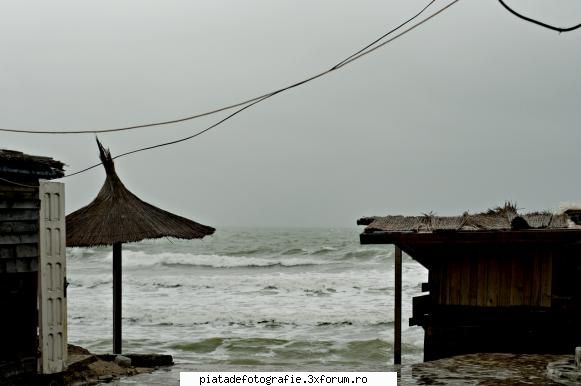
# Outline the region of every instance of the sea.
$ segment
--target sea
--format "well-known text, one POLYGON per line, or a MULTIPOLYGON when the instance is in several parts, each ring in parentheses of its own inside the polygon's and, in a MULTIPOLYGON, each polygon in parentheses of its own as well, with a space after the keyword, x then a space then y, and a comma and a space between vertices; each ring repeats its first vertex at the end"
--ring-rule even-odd
MULTIPOLYGON (((224 228, 201 240, 160 239, 123 244, 123 351, 127 353, 162 353, 174 356, 175 366, 133 377, 118 380, 113 384, 178 385, 180 371, 392 371, 394 326, 394 272, 393 247, 389 245, 360 245, 359 240, 360 228, 339 229, 329 228, 224 228)), ((68 248, 67 255, 69 342, 86 348, 95 353, 111 353, 112 347, 112 247, 68 248)), ((427 281, 427 270, 404 254, 403 263, 403 293, 402 362, 409 364, 421 362, 423 353, 423 329, 409 326, 407 321, 411 314, 411 297, 421 294, 421 283, 427 281)))

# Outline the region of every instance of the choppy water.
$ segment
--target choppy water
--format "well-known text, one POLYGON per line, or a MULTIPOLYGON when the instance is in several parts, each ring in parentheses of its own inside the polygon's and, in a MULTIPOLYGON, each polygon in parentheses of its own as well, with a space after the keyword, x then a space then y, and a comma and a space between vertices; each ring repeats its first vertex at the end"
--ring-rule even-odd
MULTIPOLYGON (((359 229, 219 229, 215 235, 203 240, 184 241, 157 240, 123 245, 123 336, 125 352, 168 353, 173 355, 177 365, 171 370, 144 376, 138 383, 155 384, 176 384, 181 371, 249 369, 269 371, 280 370, 387 370, 392 362, 391 351, 393 339, 393 250, 391 246, 363 246, 359 244, 359 229)), ((110 248, 74 248, 68 250, 69 310, 69 341, 95 352, 111 352, 112 281, 110 248)), ((415 262, 404 257, 403 363, 421 362, 422 356, 423 330, 407 327, 407 319, 411 314, 411 297, 420 293, 420 283, 427 280, 427 272, 415 262)))

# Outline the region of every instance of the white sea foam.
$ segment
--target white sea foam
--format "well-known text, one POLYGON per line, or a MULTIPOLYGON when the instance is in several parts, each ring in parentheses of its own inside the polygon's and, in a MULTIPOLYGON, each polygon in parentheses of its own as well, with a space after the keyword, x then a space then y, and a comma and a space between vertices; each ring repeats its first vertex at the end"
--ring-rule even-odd
MULTIPOLYGON (((238 256, 208 255, 181 253, 164 252, 156 254, 149 254, 137 251, 124 251, 123 256, 123 264, 127 267, 175 266, 192 267, 227 268, 254 267, 266 267, 277 266, 288 267, 317 265, 329 263, 328 261, 320 260, 318 261, 308 257, 279 257, 269 258, 238 256)), ((111 253, 104 258, 111 261, 111 253)))
MULTIPOLYGON (((293 369, 309 364, 323 368, 333 361, 355 363, 360 355, 369 355, 365 360, 366 365, 380 367, 389 362, 389 343, 393 338, 393 260, 391 247, 363 246, 358 244, 357 231, 324 230, 259 231, 225 231, 223 236, 210 238, 202 243, 198 241, 160 242, 127 245, 123 251, 123 285, 124 339, 127 350, 139 352, 166 351, 174 355, 176 362, 215 366, 234 363, 238 360, 256 360, 264 364, 278 363, 293 369)), ((110 351, 111 319, 111 248, 69 249, 69 252, 69 327, 70 343, 80 343, 100 351, 110 351)), ((419 294, 419 283, 426 280, 426 271, 415 262, 406 258, 404 262, 403 318, 411 315, 411 297, 419 294)), ((413 346, 410 354, 421 360, 422 330, 403 326, 404 342, 413 346)))

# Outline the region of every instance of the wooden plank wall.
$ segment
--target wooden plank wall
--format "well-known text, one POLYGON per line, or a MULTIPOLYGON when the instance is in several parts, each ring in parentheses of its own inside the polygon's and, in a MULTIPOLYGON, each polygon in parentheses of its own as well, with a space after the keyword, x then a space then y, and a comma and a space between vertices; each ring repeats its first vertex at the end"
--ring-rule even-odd
POLYGON ((0 273, 21 273, 38 271, 38 245, 39 239, 38 226, 40 202, 37 188, 29 188, 3 183, 0 187, 0 273))
MULTIPOLYGON (((554 259, 552 268, 553 274, 552 299, 552 308, 561 311, 568 313, 574 312, 580 320, 581 318, 581 285, 579 284, 581 281, 581 245, 570 245, 562 249, 558 258, 554 259)), ((541 269, 546 269, 542 266, 541 269)))
MULTIPOLYGON (((0 319, 0 331, 2 331, 2 344, 0 344, 0 361, 17 361, 21 363, 26 361, 36 364, 36 359, 38 347, 37 334, 37 293, 39 245, 39 216, 40 202, 37 188, 24 187, 0 182, 0 308, 6 317, 0 319)), ((25 185, 35 183, 22 181, 25 185)))
POLYGON ((552 283, 552 265, 553 257, 552 252, 531 249, 521 251, 501 252, 486 254, 449 256, 445 258, 441 256, 437 258, 438 263, 431 266, 429 277, 433 298, 436 304, 445 305, 459 305, 489 307, 521 306, 542 307, 551 307, 552 283))

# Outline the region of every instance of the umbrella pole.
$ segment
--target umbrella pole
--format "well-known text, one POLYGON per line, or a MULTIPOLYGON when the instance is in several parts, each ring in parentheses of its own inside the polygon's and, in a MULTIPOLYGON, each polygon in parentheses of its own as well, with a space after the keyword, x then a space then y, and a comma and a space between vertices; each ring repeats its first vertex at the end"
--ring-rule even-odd
POLYGON ((122 243, 114 243, 113 246, 113 354, 122 354, 122 258, 121 260, 122 252, 122 243))

